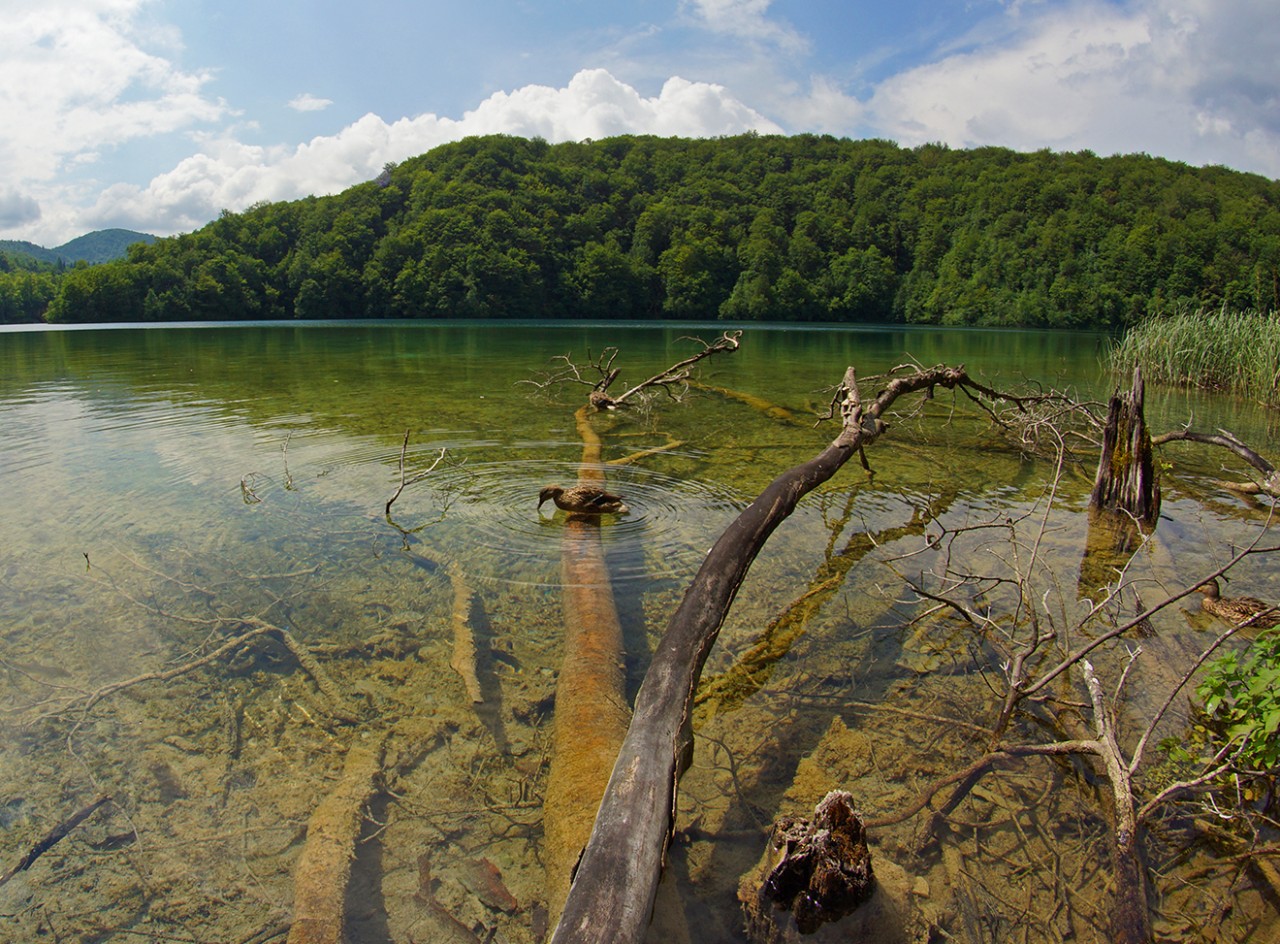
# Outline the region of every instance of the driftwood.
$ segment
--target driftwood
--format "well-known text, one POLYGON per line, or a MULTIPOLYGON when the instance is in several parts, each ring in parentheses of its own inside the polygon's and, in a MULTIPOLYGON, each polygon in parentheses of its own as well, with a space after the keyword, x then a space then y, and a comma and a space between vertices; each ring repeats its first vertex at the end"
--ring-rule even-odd
POLYGON ((608 390, 621 375, 621 369, 613 366, 618 353, 617 347, 606 347, 596 359, 586 364, 577 363, 567 354, 552 359, 562 365, 544 374, 543 380, 525 380, 520 382, 542 388, 568 383, 582 384, 591 388, 588 397, 589 406, 598 411, 615 410, 647 391, 659 388, 678 401, 691 385, 694 367, 699 361, 719 353, 727 353, 737 350, 740 345, 741 331, 724 332, 716 341, 708 342, 698 338, 686 338, 702 345, 702 350, 615 396, 609 394, 608 390), (587 375, 596 374, 597 379, 593 380, 587 375))
POLYGON ((340 944, 343 939, 346 893, 365 806, 375 790, 382 763, 382 742, 367 747, 357 744, 348 749, 342 774, 335 788, 317 806, 308 824, 307 839, 296 870, 293 918, 287 944, 340 944))
POLYGON ((1111 917, 1110 938, 1118 944, 1145 944, 1153 940, 1148 901, 1147 869, 1142 856, 1135 803, 1131 780, 1132 771, 1118 744, 1111 712, 1105 702, 1100 682, 1090 663, 1086 659, 1083 664, 1084 675, 1093 708, 1097 749, 1110 789, 1110 839, 1115 888, 1115 903, 1111 917))
POLYGON ((840 409, 842 432, 816 457, 783 473, 728 527, 708 553, 659 644, 636 700, 634 714, 563 912, 552 939, 556 944, 593 941, 640 942, 650 915, 674 821, 676 783, 690 759, 693 696, 704 662, 750 565, 773 531, 789 516, 803 496, 831 478, 849 460, 888 428, 881 418, 897 398, 912 392, 962 388, 994 396, 994 392, 973 382, 962 368, 939 367, 892 379, 868 406, 862 405, 852 367, 848 370, 832 404, 840 409))
POLYGON ((405 462, 410 433, 406 428, 399 457, 399 483, 395 491, 385 504, 384 509, 384 515, 389 521, 392 506, 402 493, 405 488, 429 476, 445 457, 447 451, 442 448, 440 453, 428 468, 415 474, 407 479, 405 469, 405 462))

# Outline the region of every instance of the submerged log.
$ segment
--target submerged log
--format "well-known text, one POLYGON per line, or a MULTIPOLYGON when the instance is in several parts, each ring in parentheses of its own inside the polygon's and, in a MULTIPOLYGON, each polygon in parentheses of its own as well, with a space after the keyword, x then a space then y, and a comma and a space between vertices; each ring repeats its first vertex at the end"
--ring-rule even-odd
MULTIPOLYGON (((565 628, 564 654, 557 683, 551 758, 544 808, 544 855, 549 916, 553 922, 558 918, 570 887, 572 873, 588 837, 631 716, 626 703, 622 633, 603 551, 599 516, 570 515, 565 522, 562 540, 563 615, 565 628)), ((577 424, 585 449, 577 483, 603 487, 605 481, 600 461, 601 440, 591 426, 586 407, 577 411, 577 424)))
POLYGON ((450 562, 447 571, 453 593, 451 620, 454 644, 450 665, 463 681, 468 697, 473 704, 481 704, 484 700, 477 670, 477 651, 471 618, 472 610, 475 602, 473 593, 462 569, 456 562, 450 562))
POLYGON ((693 697, 702 667, 752 562, 773 531, 789 516, 803 496, 831 478, 850 459, 888 428, 880 417, 899 396, 916 391, 958 387, 994 394, 971 380, 963 368, 939 367, 892 379, 867 409, 861 404, 852 367, 847 372, 837 397, 843 425, 840 433, 818 456, 781 474, 729 526, 712 547, 666 629, 637 697, 634 713, 553 939, 553 943, 600 941, 622 944, 641 941, 650 915, 674 821, 676 783, 691 758, 693 697))
MULTIPOLYGON (((695 696, 699 722, 709 714, 736 708, 767 683, 776 663, 783 659, 807 631, 809 621, 847 582, 849 571, 872 550, 909 535, 923 535, 929 523, 937 518, 949 506, 952 495, 938 498, 927 507, 914 509, 911 521, 904 525, 883 530, 875 534, 854 531, 844 548, 820 567, 808 589, 770 621, 750 648, 724 673, 702 679, 695 696)), ((840 523, 841 530, 847 522, 843 518, 840 523)))
POLYGON ((17 863, 0 876, 0 886, 4 885, 19 872, 28 870, 38 858, 63 839, 101 807, 112 800, 111 795, 104 794, 99 796, 45 834, 17 863))
POLYGON ((313 813, 308 825, 306 842, 296 870, 293 918, 287 944, 339 944, 344 940, 345 900, 365 805, 374 792, 382 764, 382 743, 380 739, 375 745, 354 744, 348 749, 342 774, 333 791, 322 800, 313 813))

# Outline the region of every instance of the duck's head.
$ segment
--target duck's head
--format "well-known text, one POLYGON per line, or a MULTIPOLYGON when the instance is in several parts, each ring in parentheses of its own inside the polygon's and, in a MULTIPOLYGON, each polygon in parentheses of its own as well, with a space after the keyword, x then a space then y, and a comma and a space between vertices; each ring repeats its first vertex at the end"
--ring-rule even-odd
POLYGON ((539 509, 547 500, 554 498, 564 492, 563 488, 557 485, 547 485, 540 490, 538 505, 539 509))
POLYGON ((1195 589, 1200 593, 1210 600, 1216 600, 1220 598, 1220 592, 1218 583, 1216 579, 1212 579, 1200 585, 1195 589))

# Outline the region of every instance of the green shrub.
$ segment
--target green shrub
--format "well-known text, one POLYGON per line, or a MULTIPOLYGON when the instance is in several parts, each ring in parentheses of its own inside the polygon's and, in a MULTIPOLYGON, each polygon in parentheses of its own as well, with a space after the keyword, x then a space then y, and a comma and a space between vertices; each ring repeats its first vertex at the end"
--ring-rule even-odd
POLYGON ((1226 739, 1239 740, 1243 746, 1239 765, 1256 770, 1280 770, 1280 633, 1267 633, 1258 637, 1244 654, 1231 653, 1211 662, 1204 677, 1197 687, 1197 692, 1204 701, 1204 710, 1210 722, 1226 739))

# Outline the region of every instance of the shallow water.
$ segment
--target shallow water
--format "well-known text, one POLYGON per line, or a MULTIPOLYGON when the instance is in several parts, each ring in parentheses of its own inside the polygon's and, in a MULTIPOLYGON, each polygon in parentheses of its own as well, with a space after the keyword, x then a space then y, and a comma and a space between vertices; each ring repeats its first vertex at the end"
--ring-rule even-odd
MULTIPOLYGON (((0 670, 6 696, 0 717, 0 871, 98 794, 113 799, 0 889, 0 939, 274 941, 287 923, 308 816, 336 782, 351 743, 386 743, 382 785, 372 800, 347 911, 351 941, 538 940, 546 928, 540 819, 562 637, 561 515, 535 505, 540 486, 577 477, 583 449, 572 416, 588 387, 539 385, 560 354, 586 360, 616 344, 624 386, 696 351, 687 336, 715 337, 716 327, 358 323, 0 331, 0 670), (278 637, 173 675, 258 620, 273 624, 315 655, 324 676, 309 673, 278 637), (456 601, 465 596, 481 702, 472 701, 454 660, 456 601), (405 477, 436 466, 383 510, 400 482, 405 477)), ((870 453, 874 479, 852 465, 807 500, 769 543, 740 593, 704 674, 728 693, 700 707, 697 759, 681 785, 680 829, 671 867, 679 901, 662 900, 663 932, 708 941, 740 939, 736 882, 763 851, 761 825, 810 807, 829 786, 846 785, 871 812, 895 809, 925 783, 982 753, 978 736, 941 718, 988 724, 999 661, 955 616, 931 615, 902 581, 936 582, 943 566, 927 535, 1029 515, 1024 523, 955 538, 951 568, 989 574, 1009 563, 1011 535, 1031 547, 1065 626, 1076 609, 1090 467, 1068 470, 1045 529, 1039 516, 1055 466, 1022 450, 964 398, 941 393, 916 414, 905 409, 870 453), (803 762, 838 715, 863 739, 866 763, 803 762), (761 640, 784 636, 764 668, 750 669, 761 640)), ((1102 365, 1105 338, 1074 333, 750 328, 738 352, 706 362, 691 396, 596 420, 609 484, 627 497, 633 513, 603 522, 603 544, 624 633, 627 689, 633 695, 655 643, 706 551, 727 523, 778 473, 817 452, 835 431, 814 421, 850 363, 865 378, 906 362, 965 364, 973 375, 1001 389, 1029 380, 1103 400, 1115 384, 1102 365), (760 396, 793 414, 783 421, 723 392, 760 396)), ((997 930, 1024 927, 1047 881, 1008 863, 1019 832, 1070 837, 1054 854, 1097 882, 1100 824, 1079 784, 1048 764, 988 786, 1021 813, 1000 816, 963 863, 914 850, 910 824, 879 836, 880 851, 934 890, 920 899, 949 934, 976 940, 971 911, 997 930)), ((1214 567, 1256 534, 1266 514, 1214 484, 1225 456, 1169 446, 1162 523, 1133 566, 1148 601, 1214 567)), ((1152 427, 1228 428, 1258 447, 1275 441, 1275 418, 1247 404, 1180 391, 1148 391, 1152 427)), ((1130 687, 1133 716, 1212 628, 1185 602, 1161 614, 1130 687)), ((1280 580, 1263 558, 1247 560, 1236 578, 1253 595, 1280 599, 1280 580)), ((1099 941, 1106 903, 1077 902, 1075 939, 1099 941)), ((1266 911, 1255 896, 1239 902, 1242 928, 1266 911)), ((974 605, 1016 608, 996 587, 974 605)))

